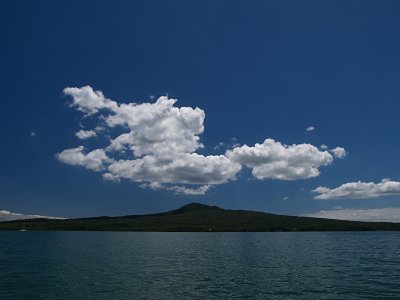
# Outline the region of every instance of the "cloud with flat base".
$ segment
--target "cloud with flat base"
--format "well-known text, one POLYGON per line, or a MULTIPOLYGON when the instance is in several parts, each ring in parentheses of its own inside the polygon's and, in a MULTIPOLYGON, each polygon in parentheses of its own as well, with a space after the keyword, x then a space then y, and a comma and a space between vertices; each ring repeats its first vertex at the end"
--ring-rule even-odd
POLYGON ((317 195, 313 198, 319 200, 344 199, 360 199, 375 198, 392 195, 400 195, 400 182, 389 179, 382 179, 380 183, 368 182, 362 182, 360 181, 347 183, 343 184, 336 188, 331 189, 331 188, 321 186, 311 191, 317 195))
POLYGON ((71 98, 70 106, 83 113, 84 117, 97 119, 98 123, 93 130, 80 130, 77 134, 78 139, 95 138, 103 133, 95 128, 107 128, 109 132, 121 132, 109 137, 104 136, 110 143, 105 147, 91 150, 82 145, 66 149, 56 154, 56 158, 63 163, 83 167, 89 170, 101 172, 104 179, 113 181, 128 180, 139 183, 142 187, 168 190, 178 194, 203 195, 213 186, 235 180, 239 172, 244 168, 250 168, 254 177, 258 179, 295 180, 312 178, 320 175, 320 167, 330 165, 335 158, 341 158, 340 154, 319 149, 311 144, 286 145, 272 139, 267 139, 253 146, 241 145, 233 137, 230 149, 219 155, 205 155, 197 152, 205 147, 199 138, 204 131, 205 112, 197 107, 176 107, 177 100, 164 96, 158 98, 155 102, 135 103, 119 103, 106 97, 101 91, 95 91, 89 86, 79 87, 69 87, 64 89, 64 93, 71 98))

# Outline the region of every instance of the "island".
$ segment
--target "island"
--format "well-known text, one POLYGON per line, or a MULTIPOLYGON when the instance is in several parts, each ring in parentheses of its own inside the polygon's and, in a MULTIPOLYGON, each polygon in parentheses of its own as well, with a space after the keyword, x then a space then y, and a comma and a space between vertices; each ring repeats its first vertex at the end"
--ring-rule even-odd
POLYGON ((63 219, 31 219, 0 222, 0 230, 52 230, 75 231, 127 231, 160 232, 270 232, 323 231, 357 231, 400 230, 400 223, 350 221, 305 217, 280 215, 256 211, 236 210, 229 210, 197 203, 191 203, 172 211, 143 215, 130 215, 118 217, 110 217, 106 216, 87 218, 63 219))

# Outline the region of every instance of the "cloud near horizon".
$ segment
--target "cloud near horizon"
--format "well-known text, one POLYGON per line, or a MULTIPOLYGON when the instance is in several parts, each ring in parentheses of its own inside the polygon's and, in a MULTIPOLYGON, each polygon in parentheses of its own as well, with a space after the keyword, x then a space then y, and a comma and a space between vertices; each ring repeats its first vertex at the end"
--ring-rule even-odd
POLYGON ((400 208, 394 208, 391 207, 387 208, 360 209, 342 209, 326 210, 322 210, 318 212, 305 214, 301 216, 311 217, 332 219, 345 220, 355 221, 376 222, 392 222, 396 223, 400 222, 400 208))
POLYGON ((342 199, 359 199, 374 198, 391 195, 400 195, 400 182, 389 179, 382 179, 381 183, 367 182, 360 182, 362 181, 346 183, 336 188, 331 189, 326 187, 321 186, 311 191, 317 194, 314 198, 319 200, 342 199))
POLYGON ((57 217, 53 217, 37 215, 26 215, 18 213, 14 213, 6 210, 0 210, 0 222, 3 221, 11 221, 15 220, 32 219, 38 218, 55 219, 64 219, 66 218, 57 217))
POLYGON ((108 130, 114 132, 119 129, 121 133, 109 138, 109 146, 89 151, 83 146, 66 149, 56 155, 58 160, 67 164, 84 167, 90 170, 103 172, 103 179, 115 181, 125 179, 140 183, 142 187, 169 190, 179 194, 200 195, 205 193, 214 185, 233 181, 244 166, 250 168, 254 177, 261 180, 266 179, 295 180, 315 177, 320 174, 319 167, 330 165, 334 159, 344 157, 338 152, 321 150, 310 144, 285 145, 272 139, 267 139, 261 144, 239 146, 236 140, 224 154, 216 155, 205 155, 195 152, 205 147, 200 140, 200 136, 204 131, 205 112, 201 108, 179 107, 175 106, 177 100, 162 96, 153 103, 119 103, 105 97, 101 91, 94 91, 89 85, 80 88, 72 87, 64 88, 64 93, 72 98, 70 106, 82 112, 86 118, 97 118, 98 122, 96 127, 104 129, 96 132, 89 130, 77 135, 79 139, 98 136, 108 130))

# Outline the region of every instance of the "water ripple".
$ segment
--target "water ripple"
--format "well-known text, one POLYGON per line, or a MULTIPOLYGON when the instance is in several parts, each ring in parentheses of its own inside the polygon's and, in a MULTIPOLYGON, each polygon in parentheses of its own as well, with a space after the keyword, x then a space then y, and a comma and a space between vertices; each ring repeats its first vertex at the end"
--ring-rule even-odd
POLYGON ((400 232, 353 232, 297 233, 122 233, 100 232, 0 232, 0 299, 398 299, 400 294, 400 263, 398 259, 400 232))

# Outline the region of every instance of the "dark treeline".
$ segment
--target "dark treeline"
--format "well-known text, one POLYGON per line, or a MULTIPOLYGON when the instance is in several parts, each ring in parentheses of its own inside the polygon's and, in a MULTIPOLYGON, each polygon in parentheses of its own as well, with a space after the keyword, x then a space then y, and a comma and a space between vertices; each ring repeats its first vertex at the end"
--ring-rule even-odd
POLYGON ((61 230, 84 231, 148 231, 171 232, 207 232, 211 231, 222 232, 235 232, 250 231, 257 232, 288 231, 353 231, 400 230, 400 223, 365 222, 345 221, 316 218, 278 215, 260 212, 236 210, 226 210, 218 207, 199 204, 188 204, 178 209, 163 213, 144 215, 137 215, 117 217, 101 217, 59 220, 43 219, 21 220, 16 221, 0 222, 0 230, 61 230))

